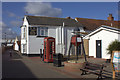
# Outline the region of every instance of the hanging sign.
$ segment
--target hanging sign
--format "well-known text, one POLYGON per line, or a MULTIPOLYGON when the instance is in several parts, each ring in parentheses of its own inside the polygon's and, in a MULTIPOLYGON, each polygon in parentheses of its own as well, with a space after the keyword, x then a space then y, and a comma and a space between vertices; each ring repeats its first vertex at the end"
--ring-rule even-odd
POLYGON ((114 70, 118 70, 119 72, 120 68, 120 52, 118 51, 117 51, 113 53, 113 62, 112 60, 113 64, 114 70))
POLYGON ((113 74, 113 78, 115 78, 115 72, 120 72, 120 51, 113 51, 112 56, 112 60, 111 58, 112 62, 113 74))
POLYGON ((81 38, 79 37, 77 37, 77 42, 81 42, 81 38))

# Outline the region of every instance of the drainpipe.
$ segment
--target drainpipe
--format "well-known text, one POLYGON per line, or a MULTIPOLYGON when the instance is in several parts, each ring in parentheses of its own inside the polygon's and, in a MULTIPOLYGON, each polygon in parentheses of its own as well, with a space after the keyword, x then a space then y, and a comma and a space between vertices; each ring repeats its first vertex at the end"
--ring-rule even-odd
POLYGON ((62 25, 60 28, 61 40, 60 46, 61 50, 60 48, 61 55, 62 53, 62 25))
POLYGON ((62 33, 62 51, 63 55, 65 51, 64 48, 64 29, 65 23, 63 21, 62 33))

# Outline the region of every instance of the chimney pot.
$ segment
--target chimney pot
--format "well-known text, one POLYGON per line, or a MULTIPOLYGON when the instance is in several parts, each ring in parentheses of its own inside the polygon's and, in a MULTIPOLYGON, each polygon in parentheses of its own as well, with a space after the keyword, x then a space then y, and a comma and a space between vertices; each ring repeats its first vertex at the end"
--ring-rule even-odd
POLYGON ((70 16, 65 18, 69 19, 72 19, 70 16))
POLYGON ((111 15, 113 14, 109 14, 109 17, 106 18, 110 21, 114 21, 114 17, 111 15))

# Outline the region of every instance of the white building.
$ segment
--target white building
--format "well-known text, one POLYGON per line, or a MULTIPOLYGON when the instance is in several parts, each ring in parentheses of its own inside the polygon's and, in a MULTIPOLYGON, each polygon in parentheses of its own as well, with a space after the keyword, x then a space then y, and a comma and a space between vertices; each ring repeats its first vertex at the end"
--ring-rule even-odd
POLYGON ((13 38, 9 39, 11 38, 7 39, 2 39, 2 45, 7 46, 11 47, 10 46, 12 47, 14 43, 15 39, 13 38))
POLYGON ((70 43, 71 33, 72 32, 76 30, 81 30, 79 31, 84 32, 82 25, 69 17, 67 18, 63 18, 49 17, 33 16, 24 16, 23 23, 23 25, 21 27, 21 53, 26 54, 40 54, 40 49, 44 50, 43 49, 44 43, 44 38, 48 36, 49 37, 54 37, 56 40, 56 53, 58 53, 67 54, 68 52, 69 47, 70 43))
POLYGON ((108 53, 107 49, 109 44, 116 39, 120 41, 120 37, 119 39, 120 35, 120 29, 108 26, 103 25, 101 26, 97 29, 86 36, 85 35, 84 39, 89 39, 89 56, 94 56, 96 58, 110 59, 110 55, 108 54, 106 53, 108 53))
POLYGON ((14 48, 13 46, 14 50, 19 51, 20 51, 20 46, 21 48, 20 44, 21 40, 20 38, 22 37, 18 36, 17 36, 14 43, 14 48))

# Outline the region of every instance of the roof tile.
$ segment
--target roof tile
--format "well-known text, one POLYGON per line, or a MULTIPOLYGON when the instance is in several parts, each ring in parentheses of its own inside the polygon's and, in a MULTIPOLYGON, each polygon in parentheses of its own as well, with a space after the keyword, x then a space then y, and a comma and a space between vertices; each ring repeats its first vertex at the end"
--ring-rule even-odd
POLYGON ((105 25, 113 27, 118 28, 120 29, 120 21, 116 21, 102 20, 93 19, 83 18, 76 18, 78 21, 79 22, 84 26, 86 30, 90 30, 91 31, 96 29, 102 25, 105 25))
POLYGON ((50 17, 36 16, 26 16, 27 19, 29 24, 32 25, 43 25, 56 26, 63 26, 63 21, 65 25, 65 28, 66 26, 71 27, 81 27, 83 26, 74 19, 60 18, 54 17, 50 17))

